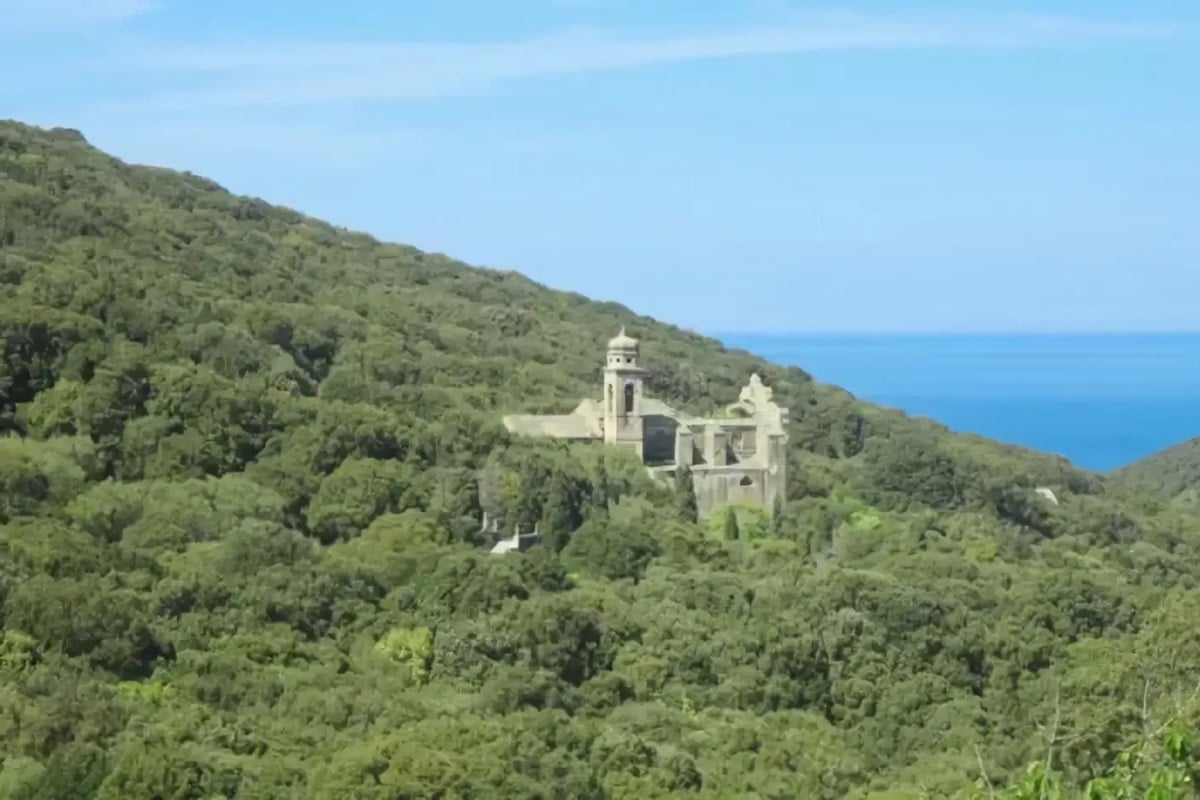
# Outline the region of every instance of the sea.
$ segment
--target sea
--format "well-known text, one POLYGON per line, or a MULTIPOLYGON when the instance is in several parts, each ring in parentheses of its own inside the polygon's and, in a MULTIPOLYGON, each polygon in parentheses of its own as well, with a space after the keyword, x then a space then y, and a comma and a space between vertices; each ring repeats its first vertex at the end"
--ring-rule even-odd
POLYGON ((944 335, 808 335, 729 333, 716 335, 729 347, 744 349, 778 363, 798 366, 820 381, 838 385, 862 399, 937 420, 952 429, 1062 455, 1083 468, 1101 471, 1114 469, 1186 439, 1200 436, 1200 334, 944 335))

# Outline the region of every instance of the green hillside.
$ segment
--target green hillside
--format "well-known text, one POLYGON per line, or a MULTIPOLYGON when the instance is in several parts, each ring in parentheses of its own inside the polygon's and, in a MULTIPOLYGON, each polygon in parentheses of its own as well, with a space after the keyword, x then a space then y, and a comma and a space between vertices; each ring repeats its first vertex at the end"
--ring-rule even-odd
POLYGON ((1178 444, 1139 460, 1114 472, 1113 481, 1136 490, 1154 492, 1186 502, 1194 502, 1200 489, 1200 438, 1196 438, 1178 444))
POLYGON ((996 444, 861 402, 806 375, 621 308, 351 232, 225 190, 198 176, 124 164, 91 148, 77 132, 0 123, 0 512, 0 798, 699 798, 890 798, 961 796, 1078 797, 1086 780, 1115 771, 1110 797, 1141 797, 1152 779, 1173 798, 1200 764, 1178 722, 1200 714, 1200 509, 1040 454, 996 444), (690 523, 686 500, 615 450, 508 440, 501 414, 564 410, 597 391, 604 342, 622 325, 642 340, 653 395, 700 414, 728 404, 753 370, 791 411, 791 500, 774 520, 745 509, 736 522, 690 523), (541 523, 547 545, 513 557, 488 555, 478 522, 484 509, 509 525, 541 523))

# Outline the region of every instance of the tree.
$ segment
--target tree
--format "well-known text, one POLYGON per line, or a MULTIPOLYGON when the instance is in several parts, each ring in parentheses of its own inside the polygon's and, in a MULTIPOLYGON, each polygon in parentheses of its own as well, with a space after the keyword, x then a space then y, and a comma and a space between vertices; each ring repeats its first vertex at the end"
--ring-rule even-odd
POLYGON ((527 529, 531 527, 543 517, 550 487, 554 480, 554 474, 557 470, 550 467, 541 453, 523 453, 514 472, 509 472, 505 481, 507 498, 504 520, 506 524, 519 525, 527 529))
POLYGON ((18 516, 35 514, 47 508, 59 508, 84 487, 85 475, 78 465, 63 457, 44 443, 0 435, 0 525, 18 516))
POLYGON ((490 462, 479 471, 477 480, 479 503, 482 512, 488 515, 492 519, 498 519, 502 518, 504 510, 502 491, 502 469, 496 461, 488 461, 490 462))
POLYGON ((1172 722, 1121 752, 1106 774, 1088 781, 1077 795, 1044 761, 1034 762, 1014 784, 998 794, 984 774, 973 796, 979 800, 1067 800, 1074 797, 1084 797, 1090 800, 1187 800, 1196 796, 1196 782, 1200 777, 1200 756, 1194 742, 1194 733, 1188 726, 1172 722))
POLYGON ((661 553, 661 548, 653 535, 638 521, 618 521, 607 518, 596 518, 588 521, 574 534, 563 552, 563 559, 571 568, 609 580, 632 579, 636 582, 642 577, 649 562, 661 553))
POLYGON ((723 535, 725 539, 731 541, 739 539, 740 533, 736 509, 730 507, 725 509, 723 524, 723 535))
POLYGON ((693 477, 690 467, 682 463, 676 471, 675 484, 675 489, 677 512, 678 517, 681 521, 695 523, 698 519, 698 510, 693 477))
POLYGON ((582 522, 582 511, 579 487, 561 470, 555 470, 551 476, 541 522, 541 530, 545 544, 557 551, 561 551, 570 536, 582 522))
POLYGON ((605 457, 602 452, 597 462, 595 475, 593 479, 591 491, 589 495, 589 504, 593 513, 607 516, 610 497, 610 489, 605 457))
POLYGON ((400 500, 411 481, 411 473, 408 466, 397 461, 368 459, 349 459, 323 480, 309 507, 307 515, 309 528, 324 542, 329 543, 339 539, 348 539, 357 535, 375 519, 385 513, 399 510, 400 500))
POLYGON ((412 679, 421 684, 428 680, 430 663, 433 650, 433 635, 427 627, 413 629, 393 628, 374 645, 376 650, 409 670, 412 679))
POLYGON ((784 507, 783 498, 781 494, 777 494, 774 499, 772 505, 771 516, 769 528, 773 536, 781 533, 783 525, 784 507))

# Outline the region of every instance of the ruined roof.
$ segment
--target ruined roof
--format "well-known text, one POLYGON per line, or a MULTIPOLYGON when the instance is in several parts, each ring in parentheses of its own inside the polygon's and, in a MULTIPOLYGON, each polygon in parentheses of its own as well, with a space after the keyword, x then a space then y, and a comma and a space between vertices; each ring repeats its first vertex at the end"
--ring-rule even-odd
POLYGON ((603 414, 603 407, 601 402, 590 398, 587 398, 580 401, 572 413, 573 415, 599 419, 603 414))
POLYGON ((640 401, 640 409, 643 416, 664 416, 672 419, 681 424, 695 424, 701 422, 702 418, 678 410, 664 402, 655 398, 643 396, 640 401))
POLYGON ((509 415, 502 418, 507 431, 521 436, 572 439, 586 439, 599 438, 601 434, 598 425, 599 420, 576 414, 567 415, 509 415))

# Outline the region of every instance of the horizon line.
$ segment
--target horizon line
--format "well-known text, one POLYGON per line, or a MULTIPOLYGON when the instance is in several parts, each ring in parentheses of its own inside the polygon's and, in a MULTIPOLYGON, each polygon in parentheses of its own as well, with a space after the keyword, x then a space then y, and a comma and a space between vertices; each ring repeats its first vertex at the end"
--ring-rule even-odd
POLYGON ((758 337, 864 338, 869 337, 917 338, 1020 337, 1034 338, 1071 336, 1080 337, 1161 337, 1200 336, 1200 328, 1192 329, 1165 329, 1159 330, 1111 329, 1025 330, 995 330, 973 331, 938 330, 921 331, 905 330, 888 331, 856 330, 814 330, 808 329, 782 330, 732 330, 709 332, 694 331, 713 338, 753 336, 758 337))

